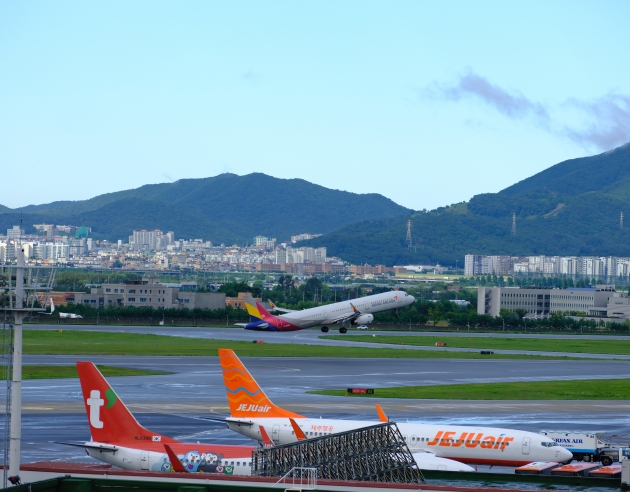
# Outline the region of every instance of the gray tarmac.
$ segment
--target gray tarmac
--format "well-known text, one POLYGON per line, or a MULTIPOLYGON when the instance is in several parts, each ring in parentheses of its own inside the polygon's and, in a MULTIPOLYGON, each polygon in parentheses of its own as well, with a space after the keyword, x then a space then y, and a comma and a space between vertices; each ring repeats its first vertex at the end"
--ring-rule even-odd
MULTIPOLYGON (((55 330, 59 329, 70 330, 135 333, 144 334, 153 334, 191 338, 240 341, 262 340, 266 343, 278 343, 282 344, 293 343, 309 345, 344 347, 383 348, 407 350, 416 350, 446 352, 478 352, 484 349, 483 345, 473 348, 463 348, 401 345, 378 343, 371 343, 331 339, 327 337, 319 330, 307 330, 280 333, 276 332, 259 332, 235 328, 185 327, 152 326, 138 327, 107 325, 71 325, 58 324, 54 325, 27 325, 27 329, 36 329, 55 330)), ((496 354, 532 355, 595 359, 601 359, 630 360, 630 355, 578 353, 574 352, 528 351, 492 349, 496 354)), ((549 339, 564 338, 584 339, 629 340, 630 336, 566 335, 531 335, 524 334, 504 335, 494 334, 476 334, 480 339, 495 337, 524 338, 545 338, 549 339)), ((365 331, 353 330, 350 334, 369 337, 373 335, 414 336, 469 336, 465 331, 457 333, 388 331, 365 331)), ((328 334, 339 334, 333 331, 328 334)))
MULTIPOLYGON (((362 399, 305 394, 307 390, 415 385, 460 384, 487 382, 630 378, 630 362, 609 360, 511 360, 272 358, 244 357, 243 361, 274 403, 311 417, 375 420, 374 403, 380 402, 391 419, 418 422, 497 426, 534 431, 556 430, 603 432, 620 442, 630 442, 630 401, 490 401, 362 399)), ((187 441, 247 444, 252 442, 225 428, 224 424, 205 420, 209 417, 219 418, 229 415, 218 357, 34 356, 26 355, 24 364, 68 365, 82 359, 113 366, 164 370, 174 373, 169 375, 108 378, 109 382, 142 424, 155 431, 187 441)), ((82 450, 52 443, 55 441, 82 441, 90 437, 78 380, 74 379, 23 381, 23 461, 59 459, 85 461, 89 459, 82 450)), ((75 329, 166 334, 198 338, 237 340, 264 339, 269 343, 337 344, 336 340, 319 340, 320 332, 306 331, 282 335, 231 329, 147 327, 94 327, 62 326, 63 329, 75 329)), ((40 328, 59 329, 59 325, 47 325, 40 328)), ((0 401, 4 401, 4 387, 0 391, 0 401)))

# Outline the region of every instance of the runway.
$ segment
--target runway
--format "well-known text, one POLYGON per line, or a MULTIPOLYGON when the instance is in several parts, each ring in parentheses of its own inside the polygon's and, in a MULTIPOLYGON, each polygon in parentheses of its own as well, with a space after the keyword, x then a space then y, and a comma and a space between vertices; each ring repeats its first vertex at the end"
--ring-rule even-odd
MULTIPOLYGON (((354 386, 376 388, 395 385, 467 384, 483 382, 629 378, 630 362, 607 360, 507 360, 277 358, 242 357, 243 361, 274 403, 309 417, 376 419, 374 403, 380 402, 392 420, 498 426, 532 431, 549 430, 604 432, 623 442, 630 442, 630 401, 463 401, 364 399, 310 395, 305 391, 320 389, 336 389, 354 386)), ((224 428, 224 424, 209 421, 202 418, 227 416, 228 410, 218 357, 33 356, 25 355, 23 364, 70 365, 79 360, 90 360, 98 364, 170 371, 170 375, 109 378, 110 384, 143 425, 158 432, 184 440, 246 444, 252 442, 224 428)), ((52 441, 80 441, 90 438, 78 379, 56 379, 52 380, 29 380, 23 382, 23 462, 55 458, 66 460, 91 460, 79 449, 52 443, 52 441)), ((176 328, 179 336, 250 340, 277 336, 270 343, 287 343, 276 334, 247 332, 238 329, 176 328)), ((175 330, 164 327, 85 327, 92 330, 171 334, 175 330)), ((298 332, 297 343, 319 343, 319 331, 298 332)), ((4 387, 0 397, 4 401, 4 387)))
MULTIPOLYGON (((181 327, 154 326, 138 327, 107 325, 25 325, 26 329, 56 330, 61 329, 70 330, 154 334, 168 336, 175 336, 187 338, 244 341, 262 340, 266 343, 314 345, 344 347, 381 348, 408 350, 418 350, 440 352, 472 352, 477 353, 485 348, 481 345, 474 348, 465 348, 401 345, 391 344, 358 342, 347 340, 334 340, 327 337, 319 330, 306 330, 282 333, 274 332, 258 332, 235 328, 181 327)), ((613 360, 630 360, 630 355, 578 353, 573 352, 531 351, 492 349, 496 354, 520 355, 525 354, 542 356, 613 360)), ((369 337, 373 335, 412 336, 468 336, 465 332, 455 333, 448 333, 430 332, 426 333, 398 331, 354 331, 350 334, 369 337)), ((567 335, 566 338, 585 339, 628 340, 630 337, 616 336, 611 337, 583 335, 567 335)), ((502 335, 509 338, 561 338, 566 335, 521 335, 502 335)), ((499 337, 499 334, 477 334, 479 339, 494 337, 499 337)))

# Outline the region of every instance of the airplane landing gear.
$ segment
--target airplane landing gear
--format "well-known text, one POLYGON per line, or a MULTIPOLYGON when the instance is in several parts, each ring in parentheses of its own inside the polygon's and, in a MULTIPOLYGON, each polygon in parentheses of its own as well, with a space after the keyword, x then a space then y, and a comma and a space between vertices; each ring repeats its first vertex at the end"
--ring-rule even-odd
POLYGON ((398 318, 400 317, 399 310, 397 307, 395 310, 395 317, 398 318))
POLYGON ((347 332, 347 328, 343 327, 340 327, 339 329, 339 333, 344 334, 347 332))
POLYGON ((322 332, 327 333, 329 330, 330 329, 326 326, 322 326, 321 329, 322 332))

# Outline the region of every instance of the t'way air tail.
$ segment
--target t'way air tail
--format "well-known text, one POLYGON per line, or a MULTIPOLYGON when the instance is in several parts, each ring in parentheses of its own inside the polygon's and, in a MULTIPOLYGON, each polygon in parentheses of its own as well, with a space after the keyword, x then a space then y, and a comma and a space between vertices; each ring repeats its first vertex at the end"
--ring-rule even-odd
POLYGON ((92 439, 84 443, 62 443, 85 448, 90 456, 127 470, 146 470, 170 472, 176 469, 181 471, 247 475, 251 473, 251 453, 256 448, 249 446, 239 446, 185 443, 149 430, 140 425, 94 364, 90 362, 76 362, 92 439), (173 465, 165 446, 169 447, 181 463, 173 465))

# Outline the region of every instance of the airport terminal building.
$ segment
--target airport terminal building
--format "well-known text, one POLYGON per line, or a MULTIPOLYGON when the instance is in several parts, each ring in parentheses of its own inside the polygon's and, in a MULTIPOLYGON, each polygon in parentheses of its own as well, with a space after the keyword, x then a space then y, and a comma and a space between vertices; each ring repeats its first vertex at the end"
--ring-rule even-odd
POLYGON ((74 303, 90 305, 92 307, 123 306, 149 307, 156 309, 187 308, 192 309, 198 308, 207 309, 221 309, 226 307, 226 293, 203 293, 181 290, 180 288, 162 284, 156 279, 150 278, 136 281, 129 281, 119 284, 103 284, 99 287, 92 287, 90 293, 74 293, 74 303))
POLYGON ((514 287, 478 287, 478 314, 484 314, 498 317, 502 309, 510 311, 525 310, 528 317, 544 317, 554 312, 582 312, 589 316, 626 318, 630 318, 630 298, 615 290, 615 285, 598 285, 593 288, 571 288, 565 289, 514 287))

